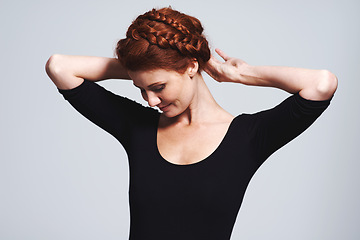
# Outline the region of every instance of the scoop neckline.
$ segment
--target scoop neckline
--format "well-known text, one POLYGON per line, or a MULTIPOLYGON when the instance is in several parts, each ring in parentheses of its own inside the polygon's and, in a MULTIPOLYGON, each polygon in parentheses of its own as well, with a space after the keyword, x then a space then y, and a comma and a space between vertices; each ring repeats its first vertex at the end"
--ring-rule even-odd
POLYGON ((158 119, 157 124, 155 130, 155 139, 154 137, 155 143, 155 147, 156 153, 160 158, 162 162, 166 162, 164 163, 170 165, 177 167, 188 167, 195 166, 206 163, 209 159, 213 158, 211 157, 217 153, 224 143, 229 134, 230 130, 232 127, 235 121, 240 115, 234 117, 230 123, 228 127, 224 136, 217 147, 206 157, 198 161, 188 164, 179 164, 171 162, 164 158, 161 154, 159 150, 157 142, 158 134, 159 123, 161 114, 160 113, 158 119))

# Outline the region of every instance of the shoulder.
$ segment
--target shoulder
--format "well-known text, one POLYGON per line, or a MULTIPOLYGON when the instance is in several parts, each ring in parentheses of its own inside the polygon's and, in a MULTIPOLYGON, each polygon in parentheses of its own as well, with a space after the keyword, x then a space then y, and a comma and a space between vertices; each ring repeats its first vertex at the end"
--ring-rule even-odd
POLYGON ((233 125, 239 128, 250 130, 255 129, 261 126, 270 126, 281 125, 285 124, 290 121, 306 121, 310 119, 314 120, 322 114, 326 110, 330 103, 332 98, 325 100, 309 100, 304 98, 298 93, 291 95, 275 106, 271 108, 262 110, 252 113, 242 113, 236 116, 233 121, 233 125))
POLYGON ((275 118, 283 116, 290 117, 297 117, 309 115, 320 115, 324 111, 325 111, 330 104, 332 97, 327 100, 312 100, 302 97, 298 92, 289 96, 281 102, 273 107, 268 109, 264 109, 254 113, 250 113, 242 114, 245 119, 253 121, 257 119, 261 119, 271 117, 275 118))
POLYGON ((71 89, 58 89, 59 93, 61 93, 65 99, 78 108, 83 110, 90 109, 94 109, 94 111, 100 114, 105 112, 108 113, 108 116, 114 115, 120 115, 125 116, 133 121, 141 119, 144 120, 159 115, 159 112, 153 108, 144 106, 136 101, 123 96, 118 95, 107 89, 99 84, 95 82, 84 79, 82 83, 76 87, 71 89))

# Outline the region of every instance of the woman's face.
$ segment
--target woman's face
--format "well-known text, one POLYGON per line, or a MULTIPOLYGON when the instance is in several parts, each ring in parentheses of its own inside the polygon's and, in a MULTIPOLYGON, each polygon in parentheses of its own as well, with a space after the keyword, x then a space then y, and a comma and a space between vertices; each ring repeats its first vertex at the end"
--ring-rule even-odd
POLYGON ((141 90, 142 97, 148 102, 149 106, 153 107, 157 107, 168 117, 174 117, 184 112, 191 104, 194 97, 195 89, 195 82, 192 78, 192 69, 188 69, 183 75, 175 71, 171 71, 162 69, 157 69, 159 70, 129 72, 129 75, 133 81, 133 84, 141 90))

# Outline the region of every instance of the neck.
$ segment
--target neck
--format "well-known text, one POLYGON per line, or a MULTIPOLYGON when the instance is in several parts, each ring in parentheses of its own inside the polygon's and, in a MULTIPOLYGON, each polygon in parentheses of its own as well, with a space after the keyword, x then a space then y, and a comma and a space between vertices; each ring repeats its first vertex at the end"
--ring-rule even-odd
POLYGON ((174 122, 181 123, 187 125, 192 125, 206 122, 215 120, 222 116, 221 113, 231 115, 229 114, 219 106, 213 97, 204 80, 201 74, 196 74, 193 78, 194 82, 194 86, 196 90, 193 98, 188 108, 181 114, 173 118, 174 122))

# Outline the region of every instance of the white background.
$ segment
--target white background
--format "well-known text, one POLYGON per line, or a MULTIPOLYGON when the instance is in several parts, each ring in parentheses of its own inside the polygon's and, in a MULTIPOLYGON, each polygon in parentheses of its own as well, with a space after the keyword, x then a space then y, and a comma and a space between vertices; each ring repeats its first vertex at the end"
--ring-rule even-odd
MULTIPOLYGON (((170 5, 175 9, 197 17, 202 21, 212 48, 219 47, 231 56, 240 58, 254 65, 280 65, 329 70, 336 74, 339 80, 339 87, 330 106, 324 113, 306 132, 271 156, 254 176, 248 188, 233 231, 232 240, 293 239, 325 239, 329 240, 348 239, 360 239, 359 142, 359 129, 360 115, 359 106, 360 4, 357 0, 313 0, 291 1, 287 0, 207 1, 87 1, 83 0, 41 1, 20 1, 0 0, 0 66, 1 70, 0 111, 0 239, 9 240, 127 239, 129 228, 128 189, 128 168, 126 154, 115 138, 93 124, 78 113, 64 100, 46 74, 44 68, 47 59, 54 53, 78 55, 113 56, 113 50, 117 41, 125 36, 126 29, 135 17, 154 7, 162 7, 170 5)), ((289 95, 277 89, 253 87, 225 83, 219 84, 203 74, 216 100, 227 110, 235 116, 243 112, 256 112, 274 106, 289 95)), ((111 91, 135 99, 144 104, 137 89, 133 87, 130 81, 110 80, 99 83, 111 91)))

